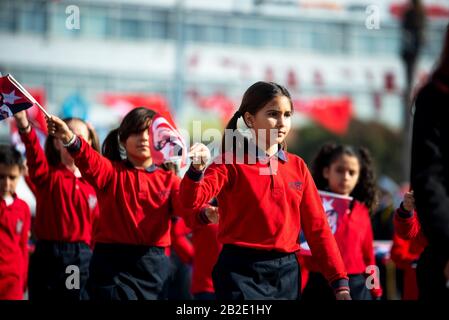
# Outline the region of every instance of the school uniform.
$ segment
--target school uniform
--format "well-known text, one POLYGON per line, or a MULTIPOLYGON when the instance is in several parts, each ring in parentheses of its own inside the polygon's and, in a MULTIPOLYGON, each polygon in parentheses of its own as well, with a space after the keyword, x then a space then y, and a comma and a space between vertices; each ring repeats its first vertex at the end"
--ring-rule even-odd
MULTIPOLYGON (((374 288, 369 290, 366 284, 366 268, 369 266, 376 266, 373 248, 373 236, 370 218, 368 208, 363 204, 357 201, 353 201, 350 214, 345 214, 339 219, 338 226, 334 235, 345 266, 349 277, 349 284, 351 296, 353 300, 370 300, 373 298, 379 298, 382 294, 381 288, 374 288)), ((313 256, 304 258, 306 265, 310 272, 308 282, 304 290, 303 295, 304 300, 320 300, 335 299, 330 288, 326 283, 323 276, 319 272, 319 261, 313 256)))
POLYGON ((299 283, 300 270, 295 254, 300 248, 297 241, 299 232, 303 228, 312 250, 321 264, 328 280, 336 287, 347 287, 346 272, 335 242, 326 219, 319 195, 309 171, 301 157, 279 150, 274 156, 268 157, 260 151, 256 154, 249 152, 243 156, 243 160, 231 154, 220 155, 203 173, 190 167, 181 183, 180 194, 183 205, 191 209, 197 209, 215 196, 219 204, 220 222, 218 228, 218 238, 223 247, 213 271, 213 280, 217 299, 299 299, 299 283))
POLYGON ((96 190, 100 208, 100 216, 94 232, 95 246, 91 263, 88 288, 90 299, 116 299, 120 300, 135 299, 165 299, 163 287, 169 274, 169 260, 165 253, 165 248, 171 244, 170 231, 172 213, 182 214, 183 209, 177 198, 180 180, 175 174, 152 165, 144 170, 137 169, 128 161, 112 162, 95 151, 81 138, 77 137, 74 144, 68 149, 83 175, 96 190))
POLYGON ((29 206, 15 195, 10 200, 12 203, 7 203, 4 199, 0 199, 0 293, 0 300, 22 300, 26 287, 28 267, 28 241, 31 217, 29 206))
POLYGON ((29 298, 43 300, 63 299, 78 300, 84 295, 84 289, 88 275, 88 267, 91 255, 91 239, 92 229, 99 212, 95 190, 83 177, 78 178, 62 164, 55 166, 50 166, 40 145, 35 130, 31 129, 29 133, 21 133, 21 138, 26 147, 27 164, 29 169, 29 178, 34 188, 34 193, 36 197, 36 215, 33 228, 34 233, 37 239, 35 251, 30 259, 29 284, 29 298), (73 288, 67 289, 66 280, 73 272, 67 272, 69 266, 79 267, 80 285, 79 289, 73 288))

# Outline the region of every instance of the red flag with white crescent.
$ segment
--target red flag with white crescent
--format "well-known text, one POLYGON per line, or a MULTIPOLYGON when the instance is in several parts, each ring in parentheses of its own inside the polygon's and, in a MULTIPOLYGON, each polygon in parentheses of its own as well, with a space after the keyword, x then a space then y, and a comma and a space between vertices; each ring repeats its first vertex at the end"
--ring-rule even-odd
POLYGON ((170 123, 167 119, 158 114, 156 114, 153 118, 149 129, 151 154, 154 164, 160 165, 166 162, 180 162, 180 168, 182 168, 186 165, 187 153, 186 144, 183 138, 178 131, 175 126, 170 123))

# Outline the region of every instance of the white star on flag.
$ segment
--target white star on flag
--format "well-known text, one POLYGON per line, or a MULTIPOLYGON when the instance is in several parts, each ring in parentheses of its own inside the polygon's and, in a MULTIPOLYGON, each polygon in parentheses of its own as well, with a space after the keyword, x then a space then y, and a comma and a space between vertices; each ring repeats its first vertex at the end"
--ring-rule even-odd
POLYGON ((15 96, 15 90, 14 90, 8 94, 5 93, 3 94, 4 100, 5 103, 14 104, 16 99, 17 100, 20 99, 20 96, 15 96))
POLYGON ((333 205, 332 205, 334 200, 336 199, 328 199, 330 200, 323 199, 323 203, 324 211, 326 212, 334 209, 333 205))

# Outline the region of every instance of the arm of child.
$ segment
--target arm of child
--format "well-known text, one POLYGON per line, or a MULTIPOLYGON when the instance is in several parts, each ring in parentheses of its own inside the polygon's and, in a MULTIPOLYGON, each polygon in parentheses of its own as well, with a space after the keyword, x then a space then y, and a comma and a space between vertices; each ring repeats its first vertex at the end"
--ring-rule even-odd
POLYGON ((83 139, 75 135, 69 128, 66 123, 57 117, 52 115, 51 118, 47 118, 47 124, 49 133, 62 141, 71 155, 74 159, 76 165, 88 182, 98 190, 104 189, 106 185, 110 182, 114 174, 114 169, 110 160, 102 156, 96 151, 83 139))
POLYGON ((171 192, 171 196, 172 206, 174 209, 174 213, 182 217, 188 227, 192 228, 192 229, 203 226, 210 223, 218 223, 219 216, 217 207, 211 206, 208 203, 210 199, 206 201, 201 199, 192 206, 183 202, 183 199, 181 195, 181 191, 182 183, 180 179, 175 176, 172 187, 171 192))
MULTIPOLYGON (((182 206, 188 209, 199 209, 202 207, 218 194, 224 185, 228 183, 231 175, 227 167, 223 162, 221 163, 212 163, 204 172, 204 166, 192 164, 186 173, 181 182, 179 193, 180 201, 182 206)), ((198 151, 201 153, 205 153, 207 151, 198 151)), ((207 149, 203 144, 202 146, 207 149)))
POLYGON ((31 126, 29 122, 25 111, 20 111, 14 115, 21 139, 25 146, 26 150, 26 154, 28 170, 28 176, 33 185, 39 185, 45 182, 49 175, 49 165, 45 154, 41 146, 35 130, 31 126))
POLYGON ((337 299, 346 299, 349 294, 349 287, 347 273, 336 242, 334 237, 330 229, 322 204, 321 199, 311 175, 304 162, 302 160, 300 169, 304 174, 303 193, 300 208, 300 213, 301 225, 310 248, 315 260, 322 270, 320 270, 329 282, 336 294, 337 299))

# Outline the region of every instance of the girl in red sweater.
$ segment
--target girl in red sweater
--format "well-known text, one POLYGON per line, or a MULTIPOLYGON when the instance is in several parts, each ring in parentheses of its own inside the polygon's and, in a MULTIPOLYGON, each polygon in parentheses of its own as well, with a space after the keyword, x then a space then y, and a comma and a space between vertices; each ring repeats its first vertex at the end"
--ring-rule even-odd
MULTIPOLYGON (((376 267, 373 249, 373 237, 370 219, 370 213, 375 203, 377 191, 372 166, 372 161, 368 151, 364 148, 356 149, 350 146, 327 144, 322 147, 314 160, 312 168, 312 174, 318 189, 325 190, 345 196, 350 196, 354 199, 350 205, 351 211, 340 218, 334 235, 340 251, 349 276, 349 283, 352 300, 371 300, 372 296, 377 299, 381 294, 380 284, 375 274, 373 287, 369 293, 366 279, 368 266, 376 267)), ((318 268, 318 260, 313 256, 307 260, 306 266, 310 270, 308 282, 303 293, 304 299, 311 300, 333 299, 332 291, 325 281, 318 268)))
MULTIPOLYGON (((270 82, 257 82, 247 89, 239 109, 228 123, 223 142, 223 151, 206 170, 206 164, 210 157, 210 151, 203 143, 192 146, 193 163, 182 180, 180 194, 184 206, 196 210, 216 196, 219 206, 218 240, 224 245, 212 274, 217 299, 287 299, 294 300, 300 297, 299 282, 300 272, 295 253, 299 248, 298 235, 302 227, 309 241, 312 252, 317 258, 338 299, 349 299, 346 272, 339 251, 332 235, 315 185, 307 167, 300 157, 286 152, 285 140, 290 130, 293 107, 289 92, 283 86, 270 82), (237 122, 241 117, 247 130, 237 130, 237 122), (247 138, 242 134, 249 132, 247 138)), ((213 217, 206 216, 206 222, 213 217)))
MULTIPOLYGON (((93 225, 98 214, 97 197, 94 189, 80 172, 69 153, 65 150, 60 141, 50 136, 46 139, 45 152, 41 147, 36 132, 30 124, 24 110, 14 115, 21 139, 25 145, 29 176, 36 198, 36 217, 34 223, 33 230, 37 239, 35 250, 30 259, 29 274, 29 300, 78 300, 86 298, 84 289, 89 275, 89 264, 92 253, 90 248, 93 225), (69 266, 78 266, 79 283, 75 280, 69 288, 66 281, 70 275, 74 275, 69 266)), ((85 139, 94 148, 98 150, 98 140, 94 131, 81 119, 74 118, 65 120, 65 125, 85 139)))
MULTIPOLYGON (((140 107, 132 110, 126 115, 117 129, 111 131, 106 138, 102 147, 104 157, 98 153, 81 137, 77 135, 59 118, 52 116, 47 121, 49 133, 62 141, 85 177, 94 187, 97 192, 100 209, 100 217, 94 233, 95 246, 90 266, 90 276, 88 282, 88 291, 91 299, 108 300, 165 299, 166 290, 163 288, 169 273, 169 260, 165 253, 165 248, 171 244, 170 236, 171 218, 172 213, 180 214, 184 211, 177 198, 180 180, 174 172, 165 170, 154 165, 150 151, 149 128, 155 111, 140 107)), ((195 221, 200 210, 190 215, 195 221)))

